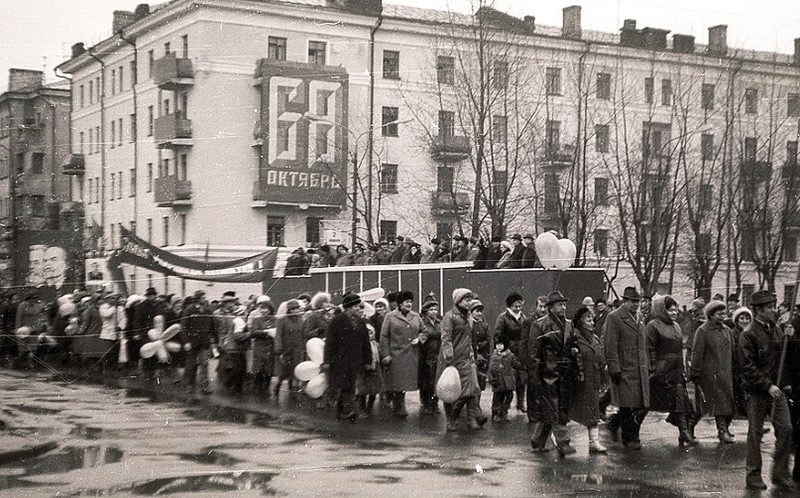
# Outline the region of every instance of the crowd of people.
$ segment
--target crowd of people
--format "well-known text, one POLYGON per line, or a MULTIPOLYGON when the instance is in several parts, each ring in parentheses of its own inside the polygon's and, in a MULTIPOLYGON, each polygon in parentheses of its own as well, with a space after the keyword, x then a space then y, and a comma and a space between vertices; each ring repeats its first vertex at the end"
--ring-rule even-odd
POLYGON ((343 244, 334 247, 323 245, 317 248, 296 248, 287 260, 285 275, 301 275, 307 273, 309 268, 401 264, 421 264, 472 261, 474 269, 512 269, 542 267, 537 260, 534 242, 535 238, 532 234, 514 234, 507 240, 497 236, 487 239, 454 235, 450 242, 435 238, 431 239, 430 244, 421 244, 409 238, 398 236, 393 239, 376 244, 366 245, 357 242, 351 250, 343 244))
POLYGON ((628 451, 641 450, 640 428, 649 411, 668 413, 665 420, 676 427, 679 446, 697 446, 695 428, 700 417, 713 416, 720 445, 737 442, 729 427, 736 415, 748 418, 746 487, 765 490, 760 449, 766 417, 770 418, 776 440, 772 480, 774 486, 793 490, 800 477, 800 344, 793 335, 800 319, 765 290, 750 295, 749 308, 739 305, 739 295, 694 300, 688 310, 669 295, 643 296, 632 286, 609 306, 603 298, 584 297, 571 317, 566 316, 569 299, 557 290, 535 299, 527 314, 525 297, 513 291, 505 299, 506 309, 493 319, 485 316, 480 296, 466 288, 454 289, 451 303, 439 303, 433 294, 418 300, 406 289, 366 302, 366 298, 349 292, 336 304, 328 293, 303 294, 278 304, 265 295, 240 300, 233 291, 210 303, 202 290, 188 297, 160 296, 150 287, 143 296, 126 297, 102 292, 77 292, 44 304, 34 290, 20 302, 5 294, 0 301, 1 355, 21 367, 35 366, 37 362, 88 361, 107 371, 131 369, 150 379, 180 383, 192 392, 210 394, 209 359, 216 357, 219 387, 239 396, 249 384, 265 398, 280 399, 285 380, 290 398, 303 397, 303 383, 294 376, 295 368, 308 357, 306 342, 316 338, 325 340, 320 370, 327 375, 327 392, 315 402, 318 409, 334 408, 338 419, 355 421, 376 416, 407 418, 406 393, 418 391, 421 417, 432 417, 444 410, 447 431, 480 430, 486 423, 507 424, 512 406, 531 423, 530 445, 535 453, 551 451, 551 437, 561 458, 576 452, 567 425, 573 421, 587 428, 590 454, 604 454, 610 450, 600 438, 600 424, 628 451), (450 402, 439 402, 436 386, 447 366, 457 369, 461 392, 450 402), (484 413, 479 402, 489 384, 492 390, 491 414, 484 413), (793 473, 789 469, 793 444, 795 453, 793 473), (609 404, 619 409, 607 416, 609 404))

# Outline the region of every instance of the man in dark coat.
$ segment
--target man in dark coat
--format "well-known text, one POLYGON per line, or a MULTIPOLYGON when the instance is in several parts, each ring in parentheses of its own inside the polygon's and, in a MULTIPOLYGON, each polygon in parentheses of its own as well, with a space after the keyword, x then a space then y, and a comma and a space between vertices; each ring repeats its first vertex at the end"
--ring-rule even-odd
POLYGON ((185 299, 181 319, 182 330, 188 345, 185 357, 185 365, 184 376, 190 392, 194 391, 198 382, 198 372, 199 374, 199 385, 202 393, 206 395, 211 394, 209 387, 208 361, 211 357, 211 351, 212 345, 216 345, 217 341, 213 318, 210 313, 206 310, 203 291, 196 291, 194 296, 190 296, 185 299))
POLYGON ((515 234, 510 238, 510 242, 513 247, 508 268, 517 269, 522 268, 522 264, 525 248, 522 243, 522 238, 520 234, 515 234))
MULTIPOLYGON (((531 234, 526 234, 523 238, 523 247, 524 247, 522 255, 521 268, 534 268, 536 265, 537 258, 534 241, 534 236, 531 234)), ((513 252, 512 254, 512 260, 513 258, 513 252)))
POLYGON ((405 239, 403 236, 397 236, 395 240, 396 240, 396 247, 392 253, 390 261, 390 264, 401 264, 403 257, 406 252, 410 250, 410 247, 404 243, 405 239))
MULTIPOLYGON (((517 292, 513 292, 506 297, 506 303, 507 309, 498 315, 495 325, 494 337, 502 336, 506 338, 508 349, 513 353, 516 358, 522 358, 521 353, 525 348, 521 346, 523 335, 524 325, 527 319, 522 311, 524 304, 524 297, 517 292)), ((526 412, 525 399, 527 381, 527 373, 520 363, 520 368, 517 369, 516 376, 516 407, 518 411, 526 412)))
POLYGON ((130 345, 129 346, 130 351, 129 356, 130 361, 135 365, 139 358, 139 352, 141 347, 147 340, 147 331, 153 327, 153 319, 156 315, 156 298, 157 294, 155 288, 151 287, 146 290, 144 300, 134 305, 131 320, 128 329, 130 345))
POLYGON ((302 247, 296 248, 286 262, 286 266, 284 274, 288 276, 292 276, 303 275, 308 272, 310 265, 310 260, 302 247))
POLYGON ((612 381, 612 400, 620 407, 618 419, 609 421, 608 427, 615 433, 618 425, 622 431, 622 441, 626 448, 637 450, 642 449, 639 437, 640 426, 646 416, 649 403, 649 365, 644 325, 638 312, 641 299, 639 292, 633 287, 628 287, 624 290, 622 306, 607 317, 604 341, 609 375, 612 381))
POLYGON ((348 293, 343 298, 342 306, 345 311, 333 318, 325 341, 323 371, 328 371, 329 387, 336 397, 336 413, 337 419, 347 419, 354 420, 356 416, 355 405, 355 391, 356 381, 359 373, 369 368, 372 362, 372 354, 369 337, 369 333, 363 318, 364 307, 358 294, 348 293))
POLYGON ((772 473, 772 482, 778 488, 795 490, 796 486, 789 473, 789 461, 791 453, 792 435, 792 427, 787 399, 784 389, 789 385, 787 371, 782 372, 782 378, 778 378, 779 365, 784 337, 794 335, 793 327, 787 324, 783 331, 776 323, 776 300, 773 294, 765 290, 754 292, 750 301, 754 314, 754 319, 750 328, 742 332, 739 341, 738 354, 744 388, 749 395, 747 404, 748 424, 746 470, 746 485, 748 489, 767 489, 761 475, 762 462, 761 449, 764 419, 771 413, 771 420, 776 440, 772 473))
POLYGON ((451 256, 451 261, 456 262, 468 261, 470 250, 468 243, 468 239, 461 236, 457 235, 453 237, 453 248, 451 256))
POLYGON ((558 290, 549 293, 547 305, 548 312, 546 316, 534 322, 529 338, 528 355, 528 364, 529 382, 534 385, 536 399, 529 399, 529 406, 534 403, 538 406, 534 411, 534 425, 531 437, 531 445, 534 452, 546 451, 546 445, 551 433, 555 435, 558 452, 562 457, 577 452, 570 444, 570 436, 566 426, 569 421, 569 387, 575 385, 577 379, 571 374, 571 366, 574 362, 568 345, 573 334, 572 324, 565 317, 567 299, 558 290))

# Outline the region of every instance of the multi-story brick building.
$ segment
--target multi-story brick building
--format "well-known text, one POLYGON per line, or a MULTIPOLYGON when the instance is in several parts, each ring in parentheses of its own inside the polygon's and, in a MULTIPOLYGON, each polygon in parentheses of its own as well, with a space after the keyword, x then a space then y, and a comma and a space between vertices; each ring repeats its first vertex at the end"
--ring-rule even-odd
POLYGON ((42 71, 19 69, 10 69, 8 90, 0 96, 0 223, 3 227, 0 240, 0 286, 7 287, 14 285, 38 285, 43 283, 38 276, 26 279, 28 271, 28 242, 32 242, 28 234, 49 231, 52 236, 75 225, 81 226, 82 205, 69 202, 69 181, 61 172, 61 167, 67 160, 70 151, 69 128, 70 90, 64 82, 45 86, 42 71))
MULTIPOLYGON (((654 28, 637 29, 634 21, 626 21, 619 35, 582 30, 579 7, 565 8, 563 27, 536 26, 534 18, 516 19, 485 7, 473 16, 384 4, 379 0, 297 0, 271 1, 173 0, 151 11, 147 6, 114 14, 114 35, 88 49, 75 44, 72 58, 58 67, 72 78, 72 152, 85 161, 85 171, 74 167, 71 199, 84 201, 87 227, 95 227, 97 250, 118 247, 120 227, 134 228, 139 237, 188 256, 220 258, 255 252, 267 245, 303 246, 338 239, 378 240, 399 233, 419 240, 456 231, 533 232, 554 228, 576 240, 582 262, 607 266, 620 285, 634 282, 636 273, 628 261, 617 266, 618 255, 654 254, 656 258, 635 264, 653 289, 692 288, 685 275, 698 272, 690 256, 707 245, 721 246, 725 261, 741 260, 738 228, 718 233, 703 223, 687 224, 687 219, 710 208, 705 201, 691 209, 692 199, 742 198, 743 171, 769 164, 795 165, 800 45, 793 56, 737 50, 727 47, 725 26, 710 27, 708 46, 696 44, 693 37, 654 28)), ((723 292, 741 285, 759 285, 750 264, 741 263, 738 272, 718 271, 710 286, 723 292)), ((137 291, 154 282, 157 277, 132 268, 125 271, 137 291)), ((789 259, 797 238, 789 237, 781 245, 789 259)), ((162 290, 181 291, 186 285, 164 280, 162 290)))

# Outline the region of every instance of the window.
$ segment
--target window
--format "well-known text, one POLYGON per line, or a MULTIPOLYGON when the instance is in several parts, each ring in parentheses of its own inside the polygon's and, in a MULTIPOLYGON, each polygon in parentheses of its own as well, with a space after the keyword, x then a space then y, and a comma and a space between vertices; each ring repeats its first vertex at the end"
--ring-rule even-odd
POLYGON ((95 177, 94 185, 95 187, 95 202, 100 202, 101 198, 100 193, 100 179, 99 177, 95 177))
MULTIPOLYGON (((121 199, 122 197, 123 181, 123 173, 121 170, 118 174, 117 195, 117 199, 121 199)), ((112 192, 112 198, 113 196, 113 190, 112 192)))
POLYGON ((381 220, 379 228, 380 234, 380 240, 387 241, 395 239, 397 235, 397 221, 391 220, 381 220))
POLYGON ((93 129, 89 129, 88 150, 88 154, 91 155, 93 151, 94 144, 94 140, 93 129))
POLYGON ((109 197, 110 201, 113 201, 115 196, 116 186, 116 173, 112 172, 110 176, 111 182, 111 192, 109 197))
POLYGON ((268 39, 268 58, 274 60, 285 61, 287 56, 287 39, 280 37, 274 37, 270 36, 268 39))
POLYGON ((153 163, 151 162, 147 164, 147 183, 146 192, 150 192, 152 191, 153 183, 153 163))
POLYGON ((436 227, 436 237, 442 240, 448 240, 452 236, 453 232, 453 227, 452 223, 444 222, 437 222, 436 227))
POLYGON ((454 186, 454 172, 453 168, 445 166, 441 166, 437 168, 437 193, 452 193, 454 186))
POLYGON ((112 68, 111 73, 111 93, 113 96, 116 92, 116 70, 112 68))
POLYGON ((185 245, 186 241, 187 219, 186 214, 178 214, 179 221, 180 239, 179 245, 185 245))
POLYGON ((180 106, 182 113, 183 118, 188 118, 188 93, 182 93, 179 97, 180 106))
POLYGON ((116 137, 116 121, 112 119, 110 125, 111 123, 111 136, 110 147, 113 148, 115 147, 116 137))
POLYGON ((188 155, 184 153, 179 156, 179 165, 176 172, 177 179, 182 180, 186 180, 188 173, 188 155))
POLYGON ((649 104, 653 104, 654 94, 654 79, 649 77, 644 79, 644 97, 645 103, 649 104))
POLYGON ((306 217, 306 240, 307 244, 314 246, 321 244, 320 233, 320 218, 314 217, 306 217))
POLYGON ((597 153, 607 153, 609 150, 609 125, 596 125, 595 130, 596 146, 595 148, 597 153))
POLYGON ((545 80, 546 94, 553 96, 561 95, 561 69, 559 68, 548 67, 546 70, 546 82, 545 80))
POLYGON ((714 159, 714 134, 705 133, 701 135, 701 159, 705 161, 709 161, 714 159))
POLYGON ((600 206, 608 206, 608 179, 599 177, 594 179, 594 197, 595 205, 600 206))
POLYGON ((99 126, 98 125, 95 129, 95 139, 96 137, 95 146, 95 152, 100 152, 101 147, 102 143, 102 139, 99 126))
POLYGON ((382 136, 395 137, 399 136, 398 123, 399 109, 396 107, 382 107, 382 136))
POLYGON ((742 284, 742 296, 743 294, 742 305, 745 306, 750 306, 751 297, 755 290, 755 286, 751 284, 742 284))
POLYGON ((784 260, 789 262, 793 262, 797 261, 797 237, 787 235, 786 238, 784 248, 784 260))
POLYGON ((594 232, 594 250, 597 255, 601 257, 608 257, 608 230, 602 229, 596 229, 594 232))
POLYGON ((132 89, 135 85, 136 85, 138 81, 137 68, 137 64, 135 60, 130 61, 130 81, 132 89))
POLYGON ((148 54, 148 77, 152 78, 153 74, 154 64, 154 51, 149 49, 148 54))
POLYGON ((79 90, 79 105, 82 109, 83 108, 85 103, 84 100, 84 85, 80 85, 79 90))
POLYGON ((163 237, 162 241, 163 239, 162 247, 164 246, 168 246, 169 244, 169 216, 163 216, 162 219, 163 237))
POLYGON ((181 36, 182 48, 182 58, 188 58, 189 56, 189 44, 188 35, 183 35, 181 36))
POLYGON ((97 99, 99 102, 104 95, 104 88, 101 87, 101 80, 99 76, 95 78, 95 85, 97 97, 97 99))
MULTIPOLYGON (((795 292, 795 285, 787 284, 784 287, 783 302, 790 303, 794 297, 796 299, 795 292)), ((790 261, 797 261, 794 259, 790 261)))
POLYGON ((89 102, 90 104, 94 104, 94 84, 93 80, 89 80, 89 102))
POLYGON ((398 165, 394 164, 382 164, 380 172, 380 177, 381 193, 388 194, 393 194, 398 192, 398 165))
POLYGON ((709 212, 712 208, 713 198, 713 185, 706 183, 702 183, 704 184, 700 184, 699 188, 698 211, 701 213, 705 213, 709 212))
POLYGON ((547 173, 544 180, 545 186, 544 209, 546 214, 553 215, 557 213, 559 208, 560 184, 560 180, 558 174, 554 173, 547 173))
POLYGON ((745 112, 748 114, 757 114, 758 110, 758 90, 755 88, 747 88, 745 91, 745 112))
POLYGON ((792 167, 797 166, 798 145, 798 141, 787 141, 786 148, 786 161, 787 165, 792 167))
POLYGON ((497 61, 494 63, 493 74, 493 83, 495 88, 502 89, 508 87, 509 71, 509 67, 508 62, 504 61, 497 61))
POLYGON ((454 58, 447 56, 437 56, 437 83, 450 85, 454 84, 455 62, 454 58))
POLYGON ((438 114, 439 120, 439 127, 438 129, 440 137, 449 137, 454 135, 455 119, 454 112, 450 111, 446 111, 440 110, 438 114))
POLYGON ((122 92, 123 90, 123 84, 124 80, 123 73, 123 66, 118 67, 119 87, 119 91, 122 92))
POLYGON ((79 134, 79 151, 82 155, 84 152, 84 145, 85 141, 84 137, 84 133, 82 130, 79 134))
POLYGON ((606 100, 610 99, 611 89, 611 75, 608 73, 597 73, 596 94, 596 98, 599 99, 606 100))
POLYGON ((154 107, 155 106, 152 105, 148 106, 148 136, 152 136, 154 131, 154 107))
POLYGON ((397 51, 383 50, 383 79, 393 79, 395 80, 400 79, 399 60, 400 53, 397 51))
POLYGON ((44 165, 45 153, 32 153, 32 174, 42 174, 44 165))
POLYGON ((787 116, 792 117, 800 117, 800 94, 794 93, 790 93, 787 97, 787 116))
POLYGON ((165 44, 164 42, 164 50, 165 56, 167 56, 171 55, 171 44, 170 42, 166 42, 165 44))
POLYGON ((41 195, 30 195, 31 205, 31 215, 37 217, 42 217, 46 216, 45 197, 41 195))
POLYGON ((316 65, 326 65, 326 42, 314 41, 308 41, 308 63, 316 65))
POLYGON ((496 200, 507 200, 508 188, 508 172, 505 170, 493 169, 493 194, 496 200))
POLYGON ((137 138, 136 115, 137 114, 130 114, 130 130, 129 135, 130 141, 131 143, 135 142, 137 138))
POLYGON ((713 84, 703 83, 702 88, 701 105, 702 109, 707 111, 714 109, 714 99, 715 85, 713 84))
POLYGON ((169 174, 170 168, 170 158, 166 158, 162 160, 161 167, 159 170, 159 178, 164 178, 170 176, 169 174))
POLYGON ((148 243, 152 243, 153 221, 151 218, 147 218, 146 221, 146 231, 147 239, 148 243))
POLYGON ((672 88, 671 79, 662 79, 661 92, 661 104, 665 106, 670 106, 672 103, 672 88))
POLYGON ((560 150, 560 121, 549 120, 546 122, 545 151, 547 157, 551 157, 560 150))
POLYGON ((135 197, 136 195, 136 169, 132 167, 129 171, 129 197, 135 197))
POLYGON ((281 216, 267 216, 267 246, 274 247, 280 247, 284 245, 284 238, 285 218, 281 216))
POLYGON ((118 121, 118 126, 119 130, 118 137, 118 145, 122 147, 123 137, 123 118, 119 118, 118 121))
POLYGON ((168 99, 164 99, 161 103, 161 112, 162 110, 161 116, 168 115, 170 114, 170 100, 168 99))
POLYGON ((89 178, 87 183, 88 197, 87 202, 88 204, 92 204, 93 200, 93 195, 92 197, 93 191, 93 179, 89 178))
POLYGON ((25 154, 24 152, 20 152, 16 154, 16 174, 20 174, 24 173, 25 167, 25 154))
POLYGON ((750 162, 756 161, 757 138, 753 137, 745 137, 744 148, 744 160, 750 162))
POLYGON ((492 138, 495 143, 501 145, 507 143, 507 116, 498 116, 496 115, 492 117, 492 138))

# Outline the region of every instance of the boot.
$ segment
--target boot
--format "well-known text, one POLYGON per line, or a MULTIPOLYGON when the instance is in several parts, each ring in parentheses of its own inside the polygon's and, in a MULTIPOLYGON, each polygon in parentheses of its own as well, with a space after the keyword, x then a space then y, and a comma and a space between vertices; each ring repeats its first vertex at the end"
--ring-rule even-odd
POLYGON ((734 438, 731 434, 724 430, 719 430, 718 433, 718 437, 720 442, 726 444, 731 444, 735 443, 735 439, 734 438))
POLYGON ((557 450, 560 457, 563 458, 569 455, 576 454, 577 450, 567 442, 567 443, 557 445, 557 450))
POLYGON ((599 428, 596 426, 588 428, 589 438, 589 454, 604 454, 608 452, 608 449, 600 443, 599 434, 599 428))
POLYGON ((405 405, 405 392, 400 392, 395 394, 394 401, 395 401, 394 406, 394 413, 397 417, 405 419, 408 415, 405 405))
POLYGON ((694 438, 689 430, 689 427, 687 415, 685 413, 681 413, 676 416, 677 426, 679 430, 679 438, 678 442, 680 447, 684 447, 685 445, 692 446, 696 446, 699 444, 695 438, 694 438))

